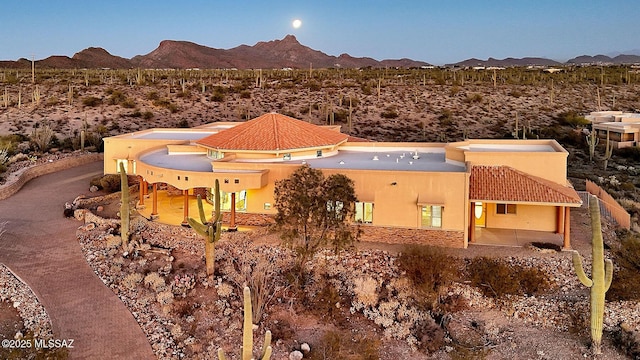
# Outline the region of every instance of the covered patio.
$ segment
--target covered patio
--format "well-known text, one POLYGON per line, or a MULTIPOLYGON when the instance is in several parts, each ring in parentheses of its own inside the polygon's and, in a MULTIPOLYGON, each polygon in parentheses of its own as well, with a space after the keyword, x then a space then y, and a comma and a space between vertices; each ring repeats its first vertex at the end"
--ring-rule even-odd
POLYGON ((539 231, 516 229, 479 228, 476 228, 475 235, 475 241, 470 244, 477 245, 506 246, 515 247, 524 247, 529 245, 534 242, 552 244, 563 248, 564 242, 564 235, 562 234, 539 231))
POLYGON ((511 246, 525 246, 533 242, 549 243, 559 245, 566 250, 571 249, 571 214, 570 209, 581 206, 582 202, 575 190, 569 186, 564 186, 548 180, 522 172, 507 166, 472 166, 470 179, 469 244, 477 244, 511 246))

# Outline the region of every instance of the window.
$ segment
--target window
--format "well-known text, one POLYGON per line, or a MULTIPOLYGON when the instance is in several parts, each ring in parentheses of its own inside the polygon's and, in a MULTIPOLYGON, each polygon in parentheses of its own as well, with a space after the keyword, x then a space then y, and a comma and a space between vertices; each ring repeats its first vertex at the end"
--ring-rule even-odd
POLYGON ((239 184, 240 182, 241 181, 237 178, 235 179, 234 180, 234 184, 239 184))
POLYGON ((421 226, 424 228, 442 228, 442 206, 422 206, 421 215, 421 226))
POLYGON ((287 161, 291 160, 291 154, 289 153, 285 154, 284 153, 283 160, 287 161))
MULTIPOLYGON (((235 207, 236 211, 246 211, 246 205, 247 195, 245 189, 239 192, 235 192, 235 207)), ((221 197, 220 195, 221 203, 221 211, 231 211, 231 192, 221 191, 221 197)))
POLYGON ((264 210, 270 210, 272 206, 271 203, 264 203, 264 210))
POLYGON ((339 219, 343 218, 344 203, 341 201, 328 201, 326 205, 328 214, 329 213, 335 213, 335 217, 339 219))
POLYGON ((316 155, 318 157, 322 157, 323 153, 322 150, 317 150, 316 155))
POLYGON ((128 160, 124 159, 117 159, 116 162, 116 172, 119 173, 120 171, 120 164, 122 163, 124 165, 125 173, 128 173, 128 160))
POLYGON ((207 157, 211 159, 219 159, 223 157, 223 154, 217 150, 209 149, 207 151, 207 157))
POLYGON ((372 223, 373 211, 373 203, 369 202, 355 202, 355 215, 354 219, 356 222, 367 223, 372 223))
POLYGON ((496 210, 497 214, 516 214, 516 205, 514 204, 496 204, 496 210))

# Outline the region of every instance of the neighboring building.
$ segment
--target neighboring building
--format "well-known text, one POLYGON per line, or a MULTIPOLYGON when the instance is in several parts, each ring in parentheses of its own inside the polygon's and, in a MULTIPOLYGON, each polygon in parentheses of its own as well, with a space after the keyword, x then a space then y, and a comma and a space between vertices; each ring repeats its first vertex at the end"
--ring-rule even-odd
POLYGON ((640 113, 625 113, 621 111, 598 111, 584 117, 591 122, 593 131, 596 131, 597 136, 605 141, 608 133, 609 139, 615 148, 620 148, 631 147, 640 145, 640 113))
POLYGON ((273 193, 276 181, 287 177, 303 164, 320 169, 326 174, 341 173, 353 179, 358 200, 354 221, 366 224, 365 231, 380 231, 384 228, 399 232, 407 231, 420 243, 457 247, 465 247, 475 240, 476 228, 521 229, 564 234, 564 247, 569 248, 570 231, 569 208, 581 206, 580 198, 566 180, 567 152, 554 140, 470 140, 448 144, 372 142, 351 137, 340 132, 340 126, 318 126, 275 113, 269 113, 243 123, 214 123, 191 129, 150 129, 104 139, 104 174, 116 173, 120 162, 124 162, 128 173, 141 177, 143 193, 152 185, 153 216, 163 216, 157 208, 157 184, 165 183, 183 191, 186 202, 190 194, 201 193, 218 179, 223 193, 222 202, 230 212, 233 226, 236 211, 252 214, 275 214, 273 193))

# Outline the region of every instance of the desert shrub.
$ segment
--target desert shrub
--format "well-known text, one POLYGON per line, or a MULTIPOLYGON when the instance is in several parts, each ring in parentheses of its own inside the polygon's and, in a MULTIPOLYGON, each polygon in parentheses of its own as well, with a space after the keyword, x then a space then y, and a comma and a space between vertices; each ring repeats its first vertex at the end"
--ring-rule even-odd
POLYGON ((562 113, 558 115, 556 119, 560 125, 564 125, 573 126, 571 127, 585 126, 590 124, 590 122, 582 116, 578 115, 576 111, 568 111, 562 113))
POLYGON ((311 312, 321 317, 340 321, 340 317, 341 313, 340 306, 342 299, 338 290, 333 284, 323 277, 319 285, 320 291, 314 294, 307 292, 303 302, 311 312))
POLYGON ((168 291, 162 291, 157 294, 156 297, 157 302, 161 305, 169 305, 173 303, 174 297, 173 293, 172 292, 167 290, 168 291))
POLYGON ((327 331, 317 343, 313 343, 308 358, 312 360, 345 359, 343 360, 375 360, 379 359, 379 354, 380 340, 375 338, 370 337, 363 335, 359 335, 353 336, 350 332, 332 331, 327 331))
POLYGON ((120 236, 116 236, 112 235, 106 238, 106 247, 109 248, 115 248, 119 247, 122 243, 122 239, 120 236))
POLYGON ((148 120, 152 119, 154 116, 154 114, 150 111, 146 111, 142 113, 142 115, 143 119, 148 120))
POLYGON ((322 87, 323 86, 319 83, 315 81, 310 81, 307 85, 308 88, 312 91, 320 91, 322 87))
POLYGON ((640 330, 634 329, 626 323, 623 323, 612 333, 613 341, 617 348, 623 351, 633 359, 640 359, 640 330))
POLYGON ((474 94, 467 95, 465 99, 464 98, 464 102, 469 103, 481 103, 483 98, 482 95, 478 93, 474 93, 474 94))
POLYGON ((399 115, 395 108, 389 107, 391 108, 387 108, 379 115, 383 118, 388 119, 394 119, 398 117, 399 115))
POLYGON ((438 120, 441 126, 449 126, 454 124, 453 115, 452 111, 448 109, 443 109, 441 113, 438 117, 438 120))
POLYGON ((240 98, 245 99, 250 99, 251 97, 251 92, 248 90, 244 90, 240 92, 240 98))
POLYGON ((614 252, 614 262, 619 268, 614 273, 613 281, 609 290, 606 295, 607 300, 613 301, 622 300, 636 301, 640 299, 640 236, 629 232, 621 235, 621 246, 618 250, 614 252))
POLYGON ((640 147, 632 146, 634 147, 629 147, 617 149, 615 150, 615 154, 618 156, 625 158, 630 159, 637 162, 640 162, 640 147))
POLYGON ((83 105, 89 107, 95 107, 101 104, 102 102, 102 100, 100 98, 92 96, 88 96, 82 99, 82 101, 83 105))
POLYGON ((141 274, 136 272, 135 273, 131 273, 124 277, 121 283, 121 285, 130 290, 135 290, 140 283, 142 282, 143 278, 141 274))
POLYGON ((91 180, 90 185, 94 185, 101 189, 102 189, 109 193, 120 191, 120 175, 110 174, 101 177, 95 178, 91 180))
POLYGON ((152 272, 152 273, 147 274, 144 279, 144 281, 145 285, 146 285, 152 289, 157 292, 162 291, 166 286, 165 279, 162 277, 156 272, 152 272))
POLYGON ((405 272, 407 277, 414 286, 415 295, 417 299, 422 299, 422 303, 431 307, 439 302, 442 290, 460 278, 459 270, 460 264, 458 260, 445 254, 441 249, 434 247, 411 245, 406 247, 398 257, 397 262, 399 269, 405 272))
POLYGON ((225 89, 221 87, 215 87, 213 93, 211 97, 211 100, 215 102, 223 102, 225 98, 225 89))
POLYGON ((216 271, 220 272, 231 283, 239 290, 247 286, 251 289, 251 297, 254 322, 259 322, 270 303, 284 287, 281 283, 277 281, 281 273, 291 266, 293 259, 286 252, 272 252, 269 247, 255 246, 244 234, 236 234, 234 241, 221 244, 216 252, 216 271))
POLYGON ((485 296, 490 297, 500 298, 506 295, 531 295, 538 294, 550 288, 551 285, 548 279, 548 275, 541 270, 536 268, 528 268, 518 265, 508 264, 501 260, 484 257, 480 257, 472 260, 468 267, 469 276, 472 285, 479 288, 485 296))
POLYGON ((146 98, 149 100, 154 101, 159 99, 160 98, 159 94, 155 91, 150 91, 152 92, 147 93, 146 98))

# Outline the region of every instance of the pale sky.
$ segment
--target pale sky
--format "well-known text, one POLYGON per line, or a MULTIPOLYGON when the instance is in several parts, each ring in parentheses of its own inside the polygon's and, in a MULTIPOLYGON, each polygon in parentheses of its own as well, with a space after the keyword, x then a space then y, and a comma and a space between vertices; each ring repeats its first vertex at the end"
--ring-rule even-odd
POLYGON ((164 40, 185 40, 209 47, 228 49, 242 44, 253 45, 258 42, 281 39, 288 34, 295 35, 302 45, 336 56, 345 53, 358 57, 367 56, 378 60, 404 58, 424 61, 438 65, 461 61, 469 58, 542 57, 562 61, 581 55, 607 54, 640 49, 639 0, 540 0, 536 1, 506 0, 487 1, 425 0, 347 0, 303 1, 274 0, 232 1, 200 0, 167 1, 159 0, 112 0, 108 1, 64 0, 22 0, 3 3, 0 13, 0 61, 34 57, 39 60, 55 54, 70 56, 89 47, 101 47, 114 55, 129 58, 151 52, 164 40), (302 26, 294 30, 292 21, 300 18, 302 26))

